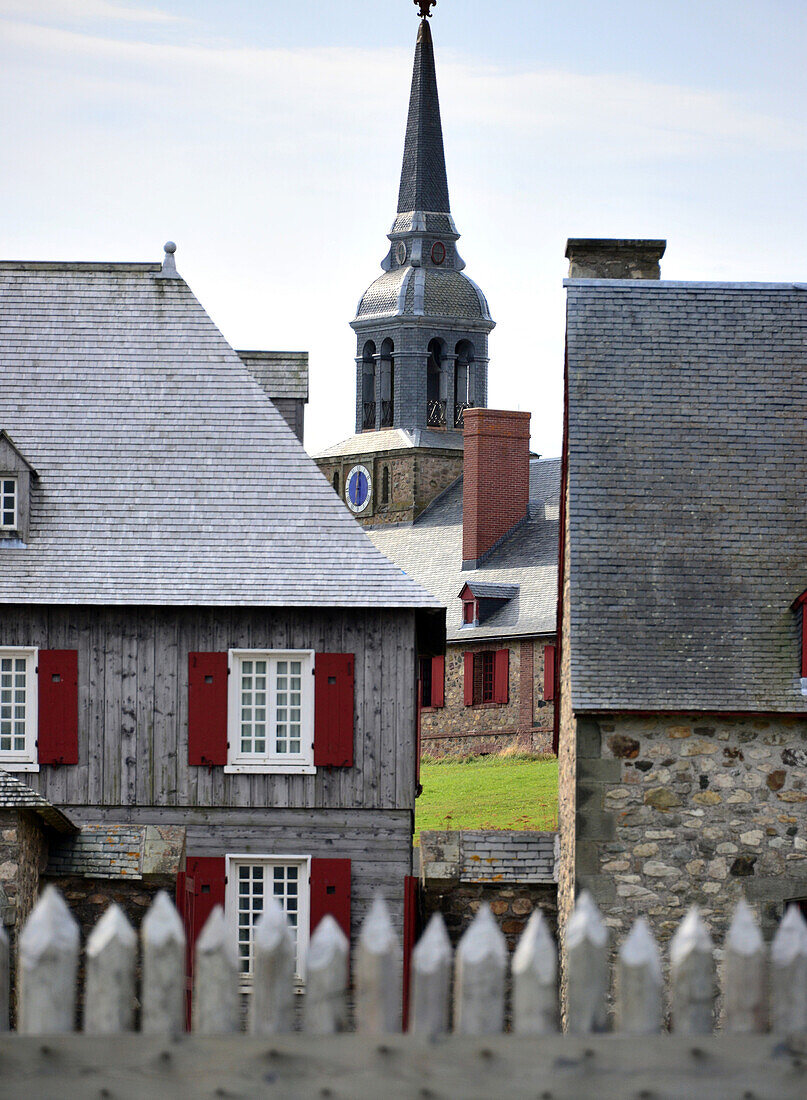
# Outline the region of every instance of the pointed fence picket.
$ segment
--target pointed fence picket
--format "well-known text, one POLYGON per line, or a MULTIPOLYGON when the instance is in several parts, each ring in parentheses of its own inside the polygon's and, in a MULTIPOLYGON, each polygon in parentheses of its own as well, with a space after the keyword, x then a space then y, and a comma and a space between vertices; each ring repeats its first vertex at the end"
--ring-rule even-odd
MULTIPOLYGON (((412 955, 409 1030, 420 1037, 435 1038, 452 1030, 469 1037, 493 1036, 505 1030, 508 959, 505 940, 488 906, 483 904, 453 953, 442 916, 434 915, 412 955)), ((807 922, 794 906, 788 909, 768 951, 749 906, 739 902, 723 948, 723 1030, 742 1034, 807 1032, 807 922)), ((31 914, 19 941, 17 1026, 19 1033, 37 1035, 71 1032, 75 1023, 80 946, 78 925, 56 889, 48 885, 31 914)), ((87 1034, 122 1034, 135 1029, 137 936, 119 906, 111 905, 87 939, 84 1028, 87 1034)), ((185 938, 180 917, 166 893, 159 893, 140 927, 142 967, 140 1031, 165 1038, 182 1032, 185 1024, 185 938)), ((401 1029, 401 946, 385 902, 378 896, 363 923, 353 958, 353 996, 356 1030, 366 1036, 392 1035, 401 1029)), ((254 930, 248 1029, 255 1036, 281 1035, 295 1029, 295 940, 283 910, 274 899, 270 899, 254 930)), ((589 893, 581 893, 567 929, 568 1032, 585 1036, 608 1028, 609 932, 589 893)), ((220 905, 211 914, 196 944, 192 1026, 199 1036, 232 1034, 242 1029, 240 960, 231 928, 220 905)), ((711 1033, 716 989, 714 950, 706 923, 694 906, 680 924, 670 946, 670 1006, 673 1031, 685 1037, 711 1033)), ((543 916, 537 912, 531 916, 512 959, 512 1030, 518 1034, 549 1037, 559 1029, 557 948, 543 916)), ((615 967, 615 1031, 650 1037, 663 1029, 663 984, 660 952, 648 924, 640 918, 620 946, 615 967)), ((325 917, 310 938, 301 1029, 326 1037, 349 1029, 349 942, 334 918, 325 917)), ((10 970, 8 938, 0 928, 0 1031, 8 1027, 10 970)))

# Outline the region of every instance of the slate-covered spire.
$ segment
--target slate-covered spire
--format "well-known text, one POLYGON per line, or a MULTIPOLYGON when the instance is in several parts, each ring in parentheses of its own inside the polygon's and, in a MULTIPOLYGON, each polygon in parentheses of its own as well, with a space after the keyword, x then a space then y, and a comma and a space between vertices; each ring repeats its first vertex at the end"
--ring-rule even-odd
POLYGON ((428 21, 423 18, 419 27, 414 64, 402 170, 397 210, 399 214, 414 211, 450 213, 449 198, 432 37, 428 21))

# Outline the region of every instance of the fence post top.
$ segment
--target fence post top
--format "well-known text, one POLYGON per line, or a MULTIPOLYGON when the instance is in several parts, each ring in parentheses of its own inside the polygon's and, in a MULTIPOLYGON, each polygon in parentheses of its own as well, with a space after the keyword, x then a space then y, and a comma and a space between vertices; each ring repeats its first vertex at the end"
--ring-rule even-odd
POLYGON ((363 923, 359 939, 360 946, 374 953, 385 952, 398 943, 387 904, 382 894, 376 894, 374 898, 370 909, 363 923))
POLYGON ((572 949, 587 941, 598 947, 604 947, 608 941, 608 929, 597 906, 589 890, 583 890, 578 898, 568 924, 566 934, 567 948, 572 949))
POLYGON ((551 976, 554 977, 556 970, 557 949, 546 920, 540 910, 536 909, 532 913, 520 938, 512 958, 512 970, 514 974, 525 973, 541 963, 551 971, 551 976))
POLYGON ((502 962, 506 961, 507 950, 505 938, 498 925, 486 901, 480 907, 475 917, 458 943, 458 955, 466 961, 476 961, 490 954, 494 955, 502 962))
POLYGON ((20 955, 27 963, 35 963, 50 948, 66 953, 78 951, 80 940, 79 927, 58 890, 52 885, 48 885, 30 914, 19 940, 20 955))
POLYGON ((184 931, 181 919, 174 905, 166 892, 161 890, 157 894, 151 906, 142 923, 142 934, 144 941, 155 946, 166 944, 170 942, 185 943, 184 931))
POLYGON ((435 912, 430 919, 419 941, 413 950, 412 956, 414 961, 420 969, 428 970, 451 958, 451 945, 443 917, 439 912, 435 912))
POLYGON ((196 942, 196 951, 197 955, 223 954, 227 961, 233 968, 237 968, 239 964, 238 950, 221 905, 216 905, 211 912, 196 942))
POLYGON ((311 938, 309 947, 308 962, 309 967, 322 966, 335 952, 347 955, 350 943, 339 925, 332 915, 326 914, 319 923, 311 938))
POLYGON ((737 954, 750 956, 764 950, 764 942, 760 931, 753 914, 745 899, 741 898, 736 906, 726 939, 726 947, 737 954))
POLYGON ((293 935, 284 909, 273 895, 266 899, 263 911, 255 924, 253 933, 255 948, 265 953, 270 953, 283 944, 293 942, 293 935))
POLYGON ((657 943, 647 922, 644 918, 640 917, 634 923, 619 952, 620 961, 630 967, 649 967, 652 974, 661 982, 662 978, 661 958, 657 943))
POLYGON ((807 921, 798 906, 791 903, 787 908, 773 939, 771 947, 771 960, 778 966, 787 966, 793 963, 799 955, 807 955, 807 921))
POLYGON ((89 958, 99 955, 115 940, 127 948, 134 947, 137 941, 136 933, 123 911, 118 904, 113 902, 105 911, 96 924, 87 940, 86 953, 89 958))
POLYGON ((711 953, 713 945, 709 931, 701 916, 700 911, 697 905, 692 905, 688 911, 675 933, 670 945, 670 960, 674 965, 693 952, 711 953))

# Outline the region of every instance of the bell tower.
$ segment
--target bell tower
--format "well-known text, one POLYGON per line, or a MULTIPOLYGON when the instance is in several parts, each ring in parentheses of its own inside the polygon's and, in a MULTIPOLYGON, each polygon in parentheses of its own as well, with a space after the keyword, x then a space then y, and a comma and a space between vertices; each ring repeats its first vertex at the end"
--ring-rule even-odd
POLYGON ((467 275, 457 245, 460 236, 451 214, 430 17, 435 0, 414 0, 421 16, 416 44, 396 216, 388 236, 389 245, 379 275, 361 297, 352 326, 357 338, 355 436, 316 457, 317 464, 362 523, 412 522, 423 508, 462 472, 463 416, 468 407, 487 407, 488 337, 494 325, 484 293, 467 275))
POLYGON ((487 405, 488 335, 494 326, 484 294, 466 274, 457 246, 459 235, 451 215, 431 28, 425 13, 432 4, 418 2, 422 15, 417 38, 396 217, 388 235, 389 249, 381 265, 382 273, 362 296, 352 326, 358 338, 356 432, 396 427, 414 431, 428 428, 450 432, 460 431, 465 407, 487 405))

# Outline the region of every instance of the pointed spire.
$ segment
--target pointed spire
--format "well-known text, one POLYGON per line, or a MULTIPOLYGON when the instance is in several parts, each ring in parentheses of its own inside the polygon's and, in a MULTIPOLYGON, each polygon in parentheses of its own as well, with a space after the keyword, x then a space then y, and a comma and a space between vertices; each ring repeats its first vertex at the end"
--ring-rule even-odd
POLYGON ((424 18, 419 27, 415 56, 398 204, 398 214, 414 211, 450 213, 449 198, 432 36, 429 23, 424 18))

